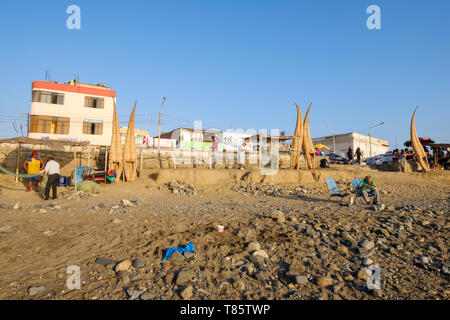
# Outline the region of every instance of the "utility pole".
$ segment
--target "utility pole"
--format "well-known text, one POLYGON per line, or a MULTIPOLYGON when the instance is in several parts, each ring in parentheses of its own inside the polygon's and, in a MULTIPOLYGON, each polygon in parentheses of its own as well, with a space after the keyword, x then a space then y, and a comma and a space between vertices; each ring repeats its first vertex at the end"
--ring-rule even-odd
POLYGON ((335 133, 333 129, 328 125, 326 126, 331 130, 333 137, 333 153, 336 154, 336 150, 335 139, 335 133))
POLYGON ((160 107, 159 115, 158 126, 158 154, 160 150, 160 130, 161 118, 162 108, 167 98, 165 95, 163 98, 163 101, 160 107))
POLYGON ((383 125, 384 125, 384 121, 374 126, 368 128, 369 143, 370 149, 370 155, 368 156, 372 157, 372 145, 371 138, 370 129, 383 125))
POLYGON ((28 113, 22 112, 21 115, 26 115, 27 117, 27 137, 28 137, 30 130, 30 114, 28 113))

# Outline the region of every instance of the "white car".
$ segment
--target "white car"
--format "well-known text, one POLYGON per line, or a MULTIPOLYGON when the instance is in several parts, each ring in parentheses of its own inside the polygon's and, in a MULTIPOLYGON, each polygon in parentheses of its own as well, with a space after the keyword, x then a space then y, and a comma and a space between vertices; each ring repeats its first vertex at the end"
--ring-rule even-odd
POLYGON ((386 154, 382 154, 376 155, 370 158, 366 159, 366 164, 369 165, 375 165, 388 164, 393 162, 392 159, 392 153, 388 153, 386 154))

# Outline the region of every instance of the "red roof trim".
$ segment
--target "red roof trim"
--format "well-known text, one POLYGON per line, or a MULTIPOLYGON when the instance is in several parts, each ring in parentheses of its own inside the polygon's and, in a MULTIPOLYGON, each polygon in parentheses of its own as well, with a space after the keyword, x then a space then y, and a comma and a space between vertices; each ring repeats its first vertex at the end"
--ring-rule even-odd
POLYGON ((32 89, 40 89, 53 90, 67 92, 78 93, 82 94, 99 96, 110 97, 116 97, 116 91, 108 89, 95 88, 64 84, 41 81, 34 81, 32 84, 32 89))

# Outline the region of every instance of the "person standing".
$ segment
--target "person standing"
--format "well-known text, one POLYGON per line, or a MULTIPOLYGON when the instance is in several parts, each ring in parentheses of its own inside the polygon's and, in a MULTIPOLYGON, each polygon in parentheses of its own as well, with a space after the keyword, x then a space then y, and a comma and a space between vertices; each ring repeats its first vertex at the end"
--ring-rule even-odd
POLYGON ((215 164, 216 160, 216 154, 218 150, 218 141, 217 137, 213 135, 211 138, 212 144, 212 145, 210 148, 211 152, 210 157, 210 168, 212 168, 212 165, 215 164))
POLYGON ((240 170, 244 170, 245 158, 245 151, 246 143, 245 141, 239 146, 238 153, 238 166, 240 170))
POLYGON ((50 189, 52 189, 52 199, 56 200, 57 198, 57 186, 59 181, 60 173, 60 167, 59 163, 55 161, 53 157, 49 157, 49 159, 44 169, 44 173, 48 174, 48 178, 47 183, 45 189, 45 200, 49 200, 49 197, 50 189))
POLYGON ((347 156, 349 160, 349 164, 351 164, 353 160, 354 155, 353 152, 352 146, 350 146, 347 152, 347 156))
MULTIPOLYGON (((29 174, 35 174, 40 173, 41 169, 45 166, 43 162, 38 155, 36 151, 33 151, 30 156, 23 164, 25 171, 29 174)), ((35 187, 35 191, 37 192, 39 191, 38 186, 39 188, 39 176, 29 177, 27 193, 31 191, 32 184, 34 181, 35 187)))
POLYGON ((356 154, 358 164, 361 164, 361 158, 362 154, 360 148, 358 147, 355 152, 355 156, 356 154))

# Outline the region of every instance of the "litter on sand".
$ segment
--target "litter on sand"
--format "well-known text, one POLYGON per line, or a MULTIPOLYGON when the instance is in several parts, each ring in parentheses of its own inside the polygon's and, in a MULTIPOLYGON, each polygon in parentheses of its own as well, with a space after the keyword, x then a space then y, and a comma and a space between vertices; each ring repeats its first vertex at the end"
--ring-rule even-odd
POLYGON ((171 257, 172 254, 177 251, 182 254, 185 252, 195 252, 195 249, 193 245, 192 241, 184 248, 179 247, 173 248, 171 248, 167 249, 167 250, 163 259, 162 259, 163 261, 166 260, 171 257))

